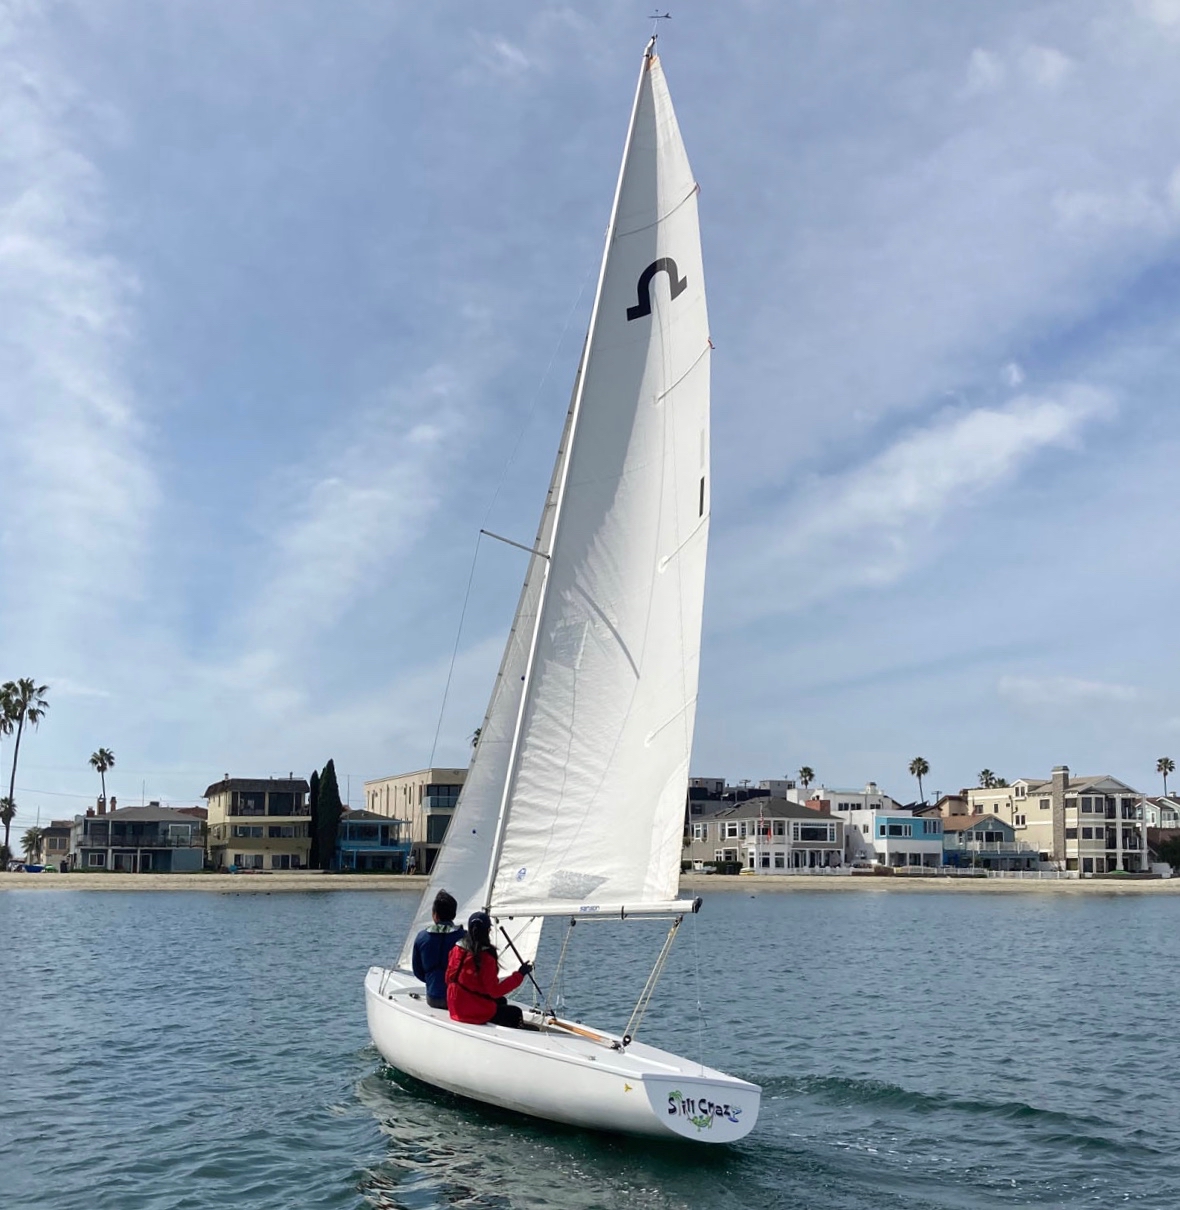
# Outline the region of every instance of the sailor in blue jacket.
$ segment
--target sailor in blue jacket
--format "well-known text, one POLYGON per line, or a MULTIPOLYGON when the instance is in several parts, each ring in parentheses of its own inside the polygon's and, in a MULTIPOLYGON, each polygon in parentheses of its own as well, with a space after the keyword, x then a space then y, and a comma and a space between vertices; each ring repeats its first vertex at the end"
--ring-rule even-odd
POLYGON ((465 934, 464 928, 453 921, 457 911, 456 899, 448 892, 441 889, 435 897, 432 908, 433 924, 420 931, 415 940, 412 956, 412 967, 414 975, 426 984, 427 1004, 434 1008, 447 1009, 446 984, 446 972, 450 951, 465 934))

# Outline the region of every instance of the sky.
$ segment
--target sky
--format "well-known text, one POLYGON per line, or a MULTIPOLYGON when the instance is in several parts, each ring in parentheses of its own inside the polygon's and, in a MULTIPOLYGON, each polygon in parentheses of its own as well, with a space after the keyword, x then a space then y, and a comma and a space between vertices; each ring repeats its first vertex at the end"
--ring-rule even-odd
MULTIPOLYGON (((548 478, 588 313, 650 7, 623 0, 444 5, 379 0, 181 0, 177 4, 0 0, 0 680, 29 676, 50 686, 48 716, 21 744, 15 828, 81 811, 100 789, 86 758, 101 745, 117 754, 107 788, 121 800, 192 804, 220 776, 305 775, 331 758, 355 805, 365 779, 435 764, 466 764, 524 572, 520 552, 475 541, 480 527, 530 541, 548 478)), ((679 0, 660 30, 660 52, 698 181, 713 343, 713 517, 693 774, 756 780, 811 766, 828 787, 876 782, 902 801, 915 795, 909 761, 928 760, 927 792, 976 784, 977 771, 1043 777, 1058 763, 1154 790, 1158 756, 1180 756, 1180 662, 1177 655, 1180 415, 1180 0, 1002 0, 963 6, 924 0, 679 0)), ((0 742, 5 792, 13 742, 0 742)))

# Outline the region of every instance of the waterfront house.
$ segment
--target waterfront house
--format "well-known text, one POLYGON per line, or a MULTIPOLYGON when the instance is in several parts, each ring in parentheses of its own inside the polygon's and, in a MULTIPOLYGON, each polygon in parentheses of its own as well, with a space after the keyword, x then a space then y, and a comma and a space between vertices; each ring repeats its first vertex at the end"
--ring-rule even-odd
POLYGON ((959 868, 965 867, 995 870, 1036 870, 1039 865, 1039 853, 1030 845, 1016 837, 1016 829, 1009 823, 994 815, 954 815, 943 819, 943 864, 959 868))
POLYGON ((302 778, 273 779, 232 778, 227 775, 221 781, 208 787, 204 795, 208 804, 208 841, 210 864, 217 870, 276 870, 299 869, 307 866, 310 849, 308 783, 302 778))
POLYGON ((154 802, 145 806, 121 808, 108 812, 92 809, 76 817, 71 829, 70 866, 79 870, 107 870, 131 873, 199 872, 204 864, 204 840, 200 821, 154 802))
POLYGON ((345 812, 340 819, 336 852, 333 861, 333 868, 342 871, 383 871, 403 874, 408 866, 411 844, 405 823, 371 811, 357 809, 345 812))
POLYGON ((1145 796, 1140 803, 1148 827, 1155 829, 1180 829, 1180 799, 1173 796, 1159 797, 1145 796))
POLYGON ((735 862, 758 874, 782 874, 792 870, 836 867, 843 864, 844 838, 842 821, 829 814, 783 799, 759 797, 738 803, 709 803, 715 810, 692 815, 686 826, 683 860, 695 867, 735 862))
POLYGON ((1041 865, 1084 875, 1122 871, 1139 872, 1148 868, 1141 793, 1111 775, 1072 777, 1068 766, 1058 766, 1048 780, 1020 778, 1007 787, 975 788, 966 791, 973 812, 998 815, 1012 824, 1018 837, 1037 851, 1041 865))
POLYGON ((59 869, 68 868, 72 832, 74 824, 72 820, 54 820, 43 829, 41 852, 42 860, 48 865, 56 865, 59 869))
POLYGON ((403 834, 411 845, 410 866, 419 873, 427 873, 431 870, 449 826, 467 773, 467 769, 447 768, 429 768, 410 773, 400 774, 364 782, 365 808, 379 815, 403 821, 403 834))

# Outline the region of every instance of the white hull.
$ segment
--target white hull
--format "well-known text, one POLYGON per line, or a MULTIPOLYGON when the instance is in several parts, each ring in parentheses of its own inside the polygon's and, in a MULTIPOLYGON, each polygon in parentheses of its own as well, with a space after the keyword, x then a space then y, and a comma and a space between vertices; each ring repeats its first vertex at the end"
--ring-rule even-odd
POLYGON ((560 1026, 521 1030, 463 1024, 426 1005, 422 985, 406 972, 372 967, 365 980, 367 1018, 372 1039, 385 1059, 395 1068, 423 1082, 463 1096, 553 1122, 598 1130, 724 1144, 744 1137, 756 1123, 762 1090, 755 1085, 638 1042, 616 1050, 617 1037, 592 1030, 602 1041, 578 1035, 560 1026))

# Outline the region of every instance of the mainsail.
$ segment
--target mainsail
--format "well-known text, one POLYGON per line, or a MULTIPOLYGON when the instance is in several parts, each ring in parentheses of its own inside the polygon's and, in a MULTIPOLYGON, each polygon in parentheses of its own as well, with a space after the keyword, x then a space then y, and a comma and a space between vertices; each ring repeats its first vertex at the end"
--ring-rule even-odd
POLYGON ((450 888, 464 913, 482 905, 517 922, 511 933, 530 958, 540 929, 524 925, 528 917, 603 910, 651 911, 674 900, 677 890, 686 787, 695 716, 709 503, 709 339, 697 216, 697 192, 659 61, 649 45, 639 80, 586 346, 536 542, 512 630, 471 769, 414 926, 425 922, 436 887, 450 888))

